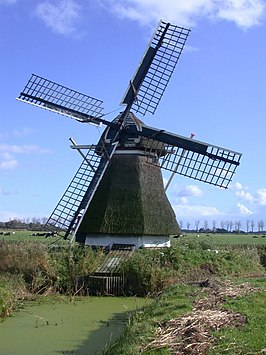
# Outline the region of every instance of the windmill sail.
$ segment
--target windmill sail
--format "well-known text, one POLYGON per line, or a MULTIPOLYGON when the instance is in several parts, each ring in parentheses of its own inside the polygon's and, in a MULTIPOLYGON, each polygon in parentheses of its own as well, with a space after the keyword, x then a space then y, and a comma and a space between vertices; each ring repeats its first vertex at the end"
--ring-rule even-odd
MULTIPOLYGON (((207 183, 221 187, 226 189, 231 181, 236 169, 240 163, 240 159, 242 154, 237 152, 213 145, 187 138, 168 132, 143 125, 138 133, 140 135, 147 138, 145 143, 148 159, 153 163, 160 164, 163 169, 201 181, 207 183), (156 159, 150 159, 153 156, 156 151, 156 159)), ((131 131, 136 130, 132 125, 127 129, 131 131)))
POLYGON ((126 104, 132 107, 133 110, 144 115, 148 112, 154 113, 159 103, 173 72, 181 54, 189 34, 190 30, 182 27, 180 27, 161 21, 149 44, 146 52, 122 100, 121 104, 126 104))
POLYGON ((88 122, 99 125, 100 121, 96 119, 102 115, 103 107, 103 103, 102 101, 81 93, 36 75, 32 74, 23 91, 22 91, 17 99, 36 106, 70 117, 82 122, 88 122))
POLYGON ((75 175, 46 223, 46 228, 53 231, 59 231, 63 234, 65 238, 70 234, 74 235, 76 228, 81 221, 84 213, 86 210, 106 169, 113 154, 116 148, 117 143, 114 143, 107 148, 105 147, 100 153, 99 151, 95 152, 95 148, 91 147, 88 151, 83 161, 75 175))

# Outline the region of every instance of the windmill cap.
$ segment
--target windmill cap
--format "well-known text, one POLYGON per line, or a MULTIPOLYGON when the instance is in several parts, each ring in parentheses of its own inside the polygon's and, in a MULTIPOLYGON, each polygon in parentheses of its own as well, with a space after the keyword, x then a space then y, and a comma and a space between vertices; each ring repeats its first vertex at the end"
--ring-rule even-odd
MULTIPOLYGON (((144 154, 144 152, 148 150, 153 156, 157 150, 163 151, 162 150, 163 143, 156 145, 156 148, 152 148, 153 141, 138 134, 137 132, 142 130, 142 127, 146 125, 141 120, 136 117, 134 113, 129 112, 124 120, 126 126, 137 126, 137 131, 133 133, 130 133, 126 130, 123 131, 127 133, 120 136, 119 142, 116 153, 131 154, 144 154)), ((100 155, 104 145, 109 144, 112 138, 113 130, 112 132, 111 127, 107 127, 104 131, 98 143, 96 148, 96 152, 100 155)), ((122 113, 120 113, 112 122, 117 124, 121 117, 122 113)))

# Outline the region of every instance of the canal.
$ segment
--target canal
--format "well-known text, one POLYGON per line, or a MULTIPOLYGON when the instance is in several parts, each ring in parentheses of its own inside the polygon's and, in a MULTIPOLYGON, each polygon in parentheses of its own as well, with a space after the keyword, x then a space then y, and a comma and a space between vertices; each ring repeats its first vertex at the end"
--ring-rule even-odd
POLYGON ((12 317, 6 319, 0 323, 0 355, 26 355, 33 354, 35 355, 70 354, 90 355, 99 354, 112 342, 120 336, 126 325, 129 316, 131 312, 149 304, 150 300, 131 297, 82 297, 70 302, 63 301, 58 299, 38 302, 27 302, 23 308, 13 313, 12 317))

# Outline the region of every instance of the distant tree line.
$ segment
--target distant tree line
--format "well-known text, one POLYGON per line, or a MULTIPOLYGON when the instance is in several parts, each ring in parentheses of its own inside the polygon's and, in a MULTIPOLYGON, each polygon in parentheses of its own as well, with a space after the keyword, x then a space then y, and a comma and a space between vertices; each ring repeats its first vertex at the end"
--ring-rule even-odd
POLYGON ((235 221, 229 220, 217 222, 217 220, 212 220, 211 222, 205 219, 202 223, 200 220, 195 220, 194 223, 189 222, 183 223, 183 221, 179 221, 179 225, 181 230, 183 231, 211 233, 239 233, 237 234, 244 233, 265 233, 265 224, 263 220, 260 220, 256 222, 253 220, 240 221, 240 220, 235 221))
POLYGON ((22 230, 41 231, 45 230, 44 228, 45 222, 46 224, 47 218, 45 217, 41 218, 37 218, 33 217, 34 218, 16 219, 18 218, 12 219, 8 220, 10 221, 4 222, 0 222, 0 229, 9 229, 22 230))
MULTIPOLYGON (((240 220, 235 221, 229 220, 217 222, 217 220, 212 220, 211 222, 207 220, 201 221, 198 219, 193 222, 194 223, 179 221, 180 230, 188 232, 207 233, 265 233, 265 224, 263 220, 260 220, 256 222, 253 220, 240 221, 240 220)), ((45 230, 44 227, 47 221, 47 217, 38 218, 32 217, 34 218, 30 218, 18 219, 20 218, 11 219, 6 222, 0 222, 0 229, 21 229, 35 231, 40 231, 45 230)))

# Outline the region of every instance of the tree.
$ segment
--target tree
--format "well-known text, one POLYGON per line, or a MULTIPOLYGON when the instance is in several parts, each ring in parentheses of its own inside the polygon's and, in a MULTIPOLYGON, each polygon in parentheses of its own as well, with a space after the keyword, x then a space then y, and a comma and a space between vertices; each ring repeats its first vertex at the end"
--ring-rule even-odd
POLYGON ((264 221, 262 219, 261 221, 262 233, 264 230, 264 221))
POLYGON ((197 220, 195 222, 195 228, 198 233, 199 230, 199 226, 200 222, 201 221, 197 220))
POLYGON ((263 232, 264 228, 264 224, 263 220, 259 220, 261 221, 258 221, 258 229, 259 233, 263 232))
POLYGON ((239 232, 240 234, 241 222, 242 221, 236 221, 235 224, 235 228, 238 234, 239 232))
POLYGON ((215 233, 216 229, 216 222, 217 224, 216 220, 214 220, 212 221, 213 233, 215 233))
POLYGON ((47 217, 42 217, 41 220, 41 224, 45 225, 48 219, 47 217))
POLYGON ((226 228, 229 233, 230 230, 230 221, 228 220, 224 223, 226 224, 226 228))
POLYGON ((253 234, 254 232, 255 223, 254 220, 251 220, 251 230, 253 234))
POLYGON ((231 221, 233 220, 229 221, 229 231, 232 232, 233 225, 233 221, 231 221))
POLYGON ((33 224, 37 224, 37 218, 36 217, 32 217, 32 219, 31 220, 33 224))
POLYGON ((248 220, 246 220, 246 232, 249 233, 249 231, 250 221, 248 220))

